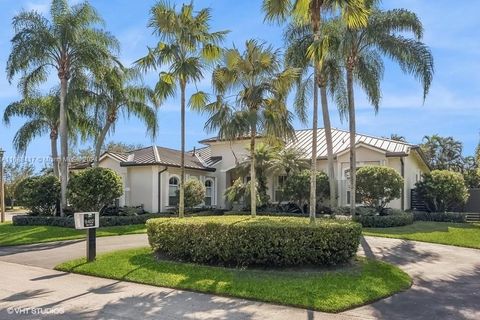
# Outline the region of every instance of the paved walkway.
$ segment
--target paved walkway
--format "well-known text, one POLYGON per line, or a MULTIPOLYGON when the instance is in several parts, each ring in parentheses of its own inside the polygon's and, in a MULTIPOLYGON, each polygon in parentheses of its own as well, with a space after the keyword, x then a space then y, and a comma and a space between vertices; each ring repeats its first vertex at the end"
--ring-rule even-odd
MULTIPOLYGON (((4 248, 0 248, 0 319, 189 319, 307 319, 480 319, 480 250, 462 248, 393 239, 366 237, 361 246, 360 253, 397 264, 414 278, 414 284, 411 289, 375 303, 334 315, 240 299, 224 298, 206 294, 195 293, 64 273, 47 269, 84 251, 84 242, 69 242, 4 248), (55 311, 65 311, 63 315, 35 315, 30 318, 26 315, 8 314, 8 307, 33 307, 51 308, 55 311)), ((145 234, 117 237, 99 238, 99 252, 147 245, 145 234)))

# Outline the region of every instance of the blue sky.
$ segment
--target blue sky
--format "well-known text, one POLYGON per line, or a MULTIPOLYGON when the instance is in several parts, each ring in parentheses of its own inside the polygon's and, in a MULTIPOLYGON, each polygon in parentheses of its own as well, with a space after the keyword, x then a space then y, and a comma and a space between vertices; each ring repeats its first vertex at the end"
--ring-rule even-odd
MULTIPOLYGON (((387 61, 382 87, 383 95, 380 112, 376 115, 361 92, 357 89, 357 130, 362 133, 380 136, 388 136, 392 133, 402 134, 412 143, 420 143, 423 136, 437 133, 445 136, 450 135, 464 143, 464 154, 472 154, 479 140, 480 124, 480 42, 478 13, 480 9, 480 1, 458 0, 453 7, 451 1, 384 0, 382 7, 387 8, 406 8, 415 12, 424 23, 425 33, 424 41, 431 47, 435 60, 435 76, 429 96, 423 105, 421 86, 412 78, 403 74, 396 65, 387 61)), ((145 54, 147 45, 153 45, 157 42, 146 27, 149 9, 156 2, 152 0, 133 1, 129 0, 90 0, 91 4, 95 6, 106 21, 106 28, 121 41, 121 61, 127 65, 145 54)), ((195 7, 211 7, 213 11, 212 30, 231 30, 224 46, 242 45, 245 40, 253 38, 267 41, 277 47, 282 48, 282 30, 280 26, 264 24, 261 10, 261 0, 242 1, 226 0, 196 0, 195 7)), ((129 120, 121 119, 116 127, 116 132, 107 139, 145 145, 155 144, 178 149, 180 145, 180 117, 178 100, 171 99, 160 108, 158 114, 160 130, 155 141, 147 137, 143 124, 133 118, 129 120)), ((7 82, 4 72, 12 35, 11 18, 22 9, 48 13, 49 0, 0 0, 0 115, 9 103, 20 98, 15 83, 11 85, 7 82)), ((187 112, 187 148, 197 145, 197 141, 212 134, 204 132, 203 127, 206 118, 194 112, 187 112)), ((0 148, 6 149, 8 156, 14 156, 11 142, 16 131, 22 124, 23 119, 16 119, 8 128, 0 123, 0 148)), ((47 157, 50 151, 48 136, 36 139, 26 154, 31 157, 47 157)), ((341 123, 337 113, 331 105, 332 122, 336 128, 348 128, 348 123, 341 123)), ((155 85, 156 74, 150 73, 145 78, 146 84, 155 85)), ((199 88, 209 91, 209 75, 199 84, 199 88)), ((296 121, 296 128, 309 128, 296 121)), ((55 77, 44 88, 55 83, 55 77)), ((183 1, 171 1, 179 4, 183 1)))

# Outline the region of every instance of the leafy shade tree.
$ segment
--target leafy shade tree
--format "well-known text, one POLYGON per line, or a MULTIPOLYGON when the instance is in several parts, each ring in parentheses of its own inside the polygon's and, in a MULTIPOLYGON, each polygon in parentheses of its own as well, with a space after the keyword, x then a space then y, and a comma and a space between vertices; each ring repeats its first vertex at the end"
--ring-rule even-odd
POLYGON ((16 188, 18 199, 22 204, 22 205, 29 210, 28 214, 33 215, 42 215, 53 216, 57 211, 57 205, 60 199, 60 182, 58 178, 52 175, 29 177, 22 180, 16 188))
POLYGON ((206 105, 202 103, 193 103, 194 107, 211 115, 205 126, 208 132, 218 130, 218 138, 232 140, 246 137, 250 137, 250 178, 252 182, 250 186, 251 200, 251 215, 256 217, 257 200, 256 191, 257 179, 255 157, 256 141, 259 136, 272 141, 292 139, 293 135, 292 114, 287 110, 286 99, 300 73, 298 69, 288 67, 282 70, 280 60, 280 52, 271 47, 253 40, 247 40, 245 52, 241 53, 237 48, 225 50, 223 61, 213 72, 212 80, 217 99, 213 102, 206 105))
MULTIPOLYGON (((185 207, 190 209, 202 204, 205 198, 206 192, 205 186, 197 179, 188 179, 185 184, 185 207)), ((176 193, 179 193, 178 189, 176 193)))
POLYGON ((442 137, 436 134, 431 136, 426 136, 423 138, 423 142, 420 146, 428 161, 431 167, 435 169, 442 170, 462 171, 464 164, 464 160, 462 155, 463 147, 462 143, 456 140, 452 137, 442 137))
MULTIPOLYGON (((310 194, 310 180, 311 178, 309 170, 304 170, 299 173, 294 174, 287 178, 286 182, 283 188, 283 194, 286 199, 296 204, 304 214, 305 212, 305 207, 309 207, 310 194)), ((315 207, 326 198, 329 196, 329 187, 328 176, 323 172, 318 172, 316 179, 316 200, 315 207)))
POLYGON ((419 194, 426 202, 427 207, 430 211, 437 212, 443 212, 461 209, 468 199, 469 193, 464 180, 462 174, 446 170, 433 170, 432 172, 424 175, 422 181, 416 182, 416 189, 419 194))
POLYGON ((95 149, 94 162, 94 166, 98 166, 98 163, 107 135, 115 130, 115 125, 120 115, 127 118, 133 115, 145 123, 146 129, 154 139, 158 127, 156 109, 156 99, 153 90, 145 86, 136 84, 135 81, 140 80, 140 75, 136 69, 130 69, 119 66, 115 66, 110 68, 104 68, 96 73, 89 85, 87 90, 78 90, 78 94, 82 95, 92 106, 95 119, 98 124, 98 129, 94 133, 95 149))
POLYGON ((80 173, 72 175, 68 185, 69 199, 75 210, 84 211, 99 211, 104 207, 110 204, 116 199, 123 195, 123 186, 121 177, 114 170, 103 168, 91 168, 80 172, 80 173))
POLYGON ((6 163, 4 167, 5 177, 5 198, 8 203, 13 210, 17 197, 17 187, 23 180, 32 176, 34 172, 34 168, 32 164, 28 162, 11 161, 6 163))
POLYGON ((118 49, 118 44, 115 38, 98 27, 103 21, 93 7, 86 2, 71 6, 64 0, 52 0, 50 8, 51 21, 36 11, 23 11, 13 18, 14 35, 12 39, 12 48, 7 63, 7 76, 10 82, 18 73, 24 74, 20 86, 25 95, 39 84, 47 81, 50 72, 54 70, 60 83, 59 112, 59 128, 61 151, 60 167, 61 179, 61 211, 67 204, 68 160, 68 131, 66 102, 69 80, 81 72, 94 70, 109 63, 112 57, 111 52, 118 49))
MULTIPOLYGON (((45 96, 29 97, 13 103, 7 106, 4 112, 3 121, 8 126, 13 117, 21 117, 29 119, 19 129, 14 137, 13 144, 18 154, 25 154, 28 147, 34 139, 45 134, 49 134, 50 140, 51 155, 53 167, 53 174, 59 178, 58 153, 59 113, 60 104, 58 95, 52 94, 45 96)), ((73 108, 68 108, 69 131, 71 136, 76 135, 78 131, 86 133, 93 124, 84 114, 73 108)))
MULTIPOLYGON (((333 46, 324 52, 323 61, 317 72, 316 76, 310 70, 314 70, 312 62, 305 54, 314 41, 314 36, 309 26, 305 26, 290 24, 285 33, 284 37, 287 44, 286 63, 292 66, 302 68, 302 78, 297 83, 297 87, 294 106, 301 119, 306 118, 305 111, 307 108, 307 102, 311 101, 312 89, 314 86, 313 95, 314 104, 318 103, 318 92, 317 87, 319 87, 325 138, 327 151, 328 172, 330 187, 330 206, 335 207, 337 202, 332 135, 328 103, 328 93, 334 99, 341 114, 347 109, 346 90, 341 62, 334 44, 333 46)), ((321 33, 321 40, 325 39, 329 34, 324 29, 321 33)), ((317 129, 313 128, 314 136, 317 136, 317 129)), ((329 27, 329 25, 322 25, 321 30, 329 27)), ((313 148, 317 147, 312 138, 313 148)))
POLYGON ((362 203, 369 207, 375 208, 379 214, 383 214, 386 205, 393 200, 401 197, 401 194, 404 183, 403 179, 395 169, 383 166, 366 166, 357 170, 357 195, 362 203))
MULTIPOLYGON (((321 37, 322 16, 327 12, 334 12, 340 10, 343 20, 349 27, 354 28, 366 25, 369 12, 365 4, 365 0, 263 0, 263 8, 266 20, 282 22, 287 20, 291 20, 296 23, 302 25, 310 25, 313 36, 313 41, 304 53, 313 63, 314 74, 313 93, 313 116, 312 125, 313 129, 312 148, 311 179, 310 219, 311 223, 315 223, 315 195, 317 162, 313 160, 317 159, 318 95, 318 86, 323 85, 325 88, 325 82, 321 83, 320 73, 329 45, 329 41, 327 37, 321 37)), ((326 133, 327 145, 329 156, 329 170, 331 175, 333 175, 333 171, 331 167, 333 156, 331 137, 331 133, 328 115, 324 110, 328 107, 324 104, 323 110, 325 129, 330 131, 326 133)))
POLYGON ((423 84, 423 99, 428 93, 433 75, 433 57, 427 46, 421 42, 423 34, 423 27, 416 14, 404 9, 396 9, 383 11, 373 8, 366 27, 358 28, 352 28, 340 20, 334 20, 330 29, 332 33, 331 38, 339 40, 339 47, 346 69, 346 75, 349 125, 350 137, 350 173, 350 206, 351 214, 355 215, 356 175, 356 132, 354 86, 355 81, 364 91, 377 113, 379 108, 381 97, 380 83, 384 72, 384 64, 381 56, 385 56, 399 64, 403 72, 412 75, 423 84))
POLYGON ((470 188, 480 188, 480 169, 477 162, 475 157, 473 156, 468 156, 463 159, 463 168, 462 172, 465 182, 466 186, 470 188))
MULTIPOLYGON (((145 146, 141 144, 130 144, 121 142, 111 141, 107 142, 109 143, 104 144, 101 150, 101 154, 105 152, 126 153, 130 151, 144 148, 145 146)), ((72 161, 87 162, 93 162, 95 157, 95 148, 91 147, 80 149, 72 149, 68 151, 71 156, 72 161)))
MULTIPOLYGON (((162 0, 151 9, 148 27, 154 30, 154 34, 159 37, 160 41, 155 48, 149 48, 146 56, 140 59, 136 63, 142 70, 166 68, 159 75, 159 80, 155 88, 156 93, 160 101, 175 96, 178 88, 180 89, 181 119, 181 172, 179 202, 179 217, 183 217, 185 208, 184 190, 185 180, 185 128, 186 94, 187 85, 191 83, 195 84, 203 78, 205 70, 209 65, 218 60, 221 55, 221 48, 218 46, 224 39, 228 31, 210 32, 211 9, 207 8, 195 12, 192 4, 184 4, 177 13, 176 7, 162 0)), ((197 90, 190 98, 190 105, 198 104, 207 101, 207 93, 197 90)))

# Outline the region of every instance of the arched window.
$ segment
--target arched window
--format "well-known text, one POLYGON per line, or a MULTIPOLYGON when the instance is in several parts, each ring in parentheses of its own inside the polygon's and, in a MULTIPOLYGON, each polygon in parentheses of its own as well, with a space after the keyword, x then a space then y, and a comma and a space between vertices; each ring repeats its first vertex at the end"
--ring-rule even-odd
POLYGON ((179 179, 176 177, 171 177, 169 180, 169 200, 168 205, 171 206, 176 206, 178 203, 178 198, 177 191, 179 188, 179 179))
POLYGON ((213 180, 209 179, 205 180, 205 201, 204 199, 205 206, 212 206, 213 204, 214 186, 213 180))

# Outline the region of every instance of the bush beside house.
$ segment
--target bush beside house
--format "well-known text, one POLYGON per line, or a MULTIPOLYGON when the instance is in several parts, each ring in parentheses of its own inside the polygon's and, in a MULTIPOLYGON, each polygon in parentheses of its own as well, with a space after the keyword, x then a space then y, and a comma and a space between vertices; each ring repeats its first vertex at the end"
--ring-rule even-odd
POLYGON ((104 207, 112 202, 123 194, 123 186, 121 178, 116 172, 110 169, 102 168, 90 168, 73 175, 72 176, 69 181, 68 188, 68 194, 69 200, 73 207, 78 211, 82 211, 86 212, 91 211, 99 211, 104 207))
MULTIPOLYGON (((184 195, 185 207, 190 209, 202 204, 205 198, 206 191, 205 187, 199 180, 195 179, 190 179, 185 182, 184 195)), ((177 189, 177 197, 179 197, 179 192, 177 189)))
POLYGON ((52 216, 56 214, 57 209, 57 205, 60 200, 60 183, 59 179, 52 175, 45 175, 43 176, 37 176, 24 179, 17 187, 17 197, 24 207, 28 209, 30 215, 39 216, 52 216))
POLYGON ((438 212, 457 211, 463 208, 468 199, 469 195, 468 188, 466 187, 464 179, 461 173, 454 172, 446 170, 435 170, 430 173, 425 174, 422 181, 417 182, 416 189, 419 196, 425 200, 426 207, 432 212, 438 212))
MULTIPOLYGON (((304 214, 306 208, 309 206, 310 192, 310 179, 311 175, 309 170, 304 170, 300 172, 292 175, 287 178, 282 189, 284 199, 296 204, 304 214)), ((324 172, 318 172, 316 180, 316 191, 317 205, 323 202, 325 198, 329 197, 330 192, 329 185, 329 180, 327 174, 324 172)))
POLYGON ((382 215, 386 214, 385 209, 386 205, 393 200, 401 197, 401 192, 404 182, 403 178, 398 173, 395 169, 383 166, 367 166, 358 169, 356 177, 357 177, 357 195, 362 203, 368 207, 375 208, 381 216, 382 215))

